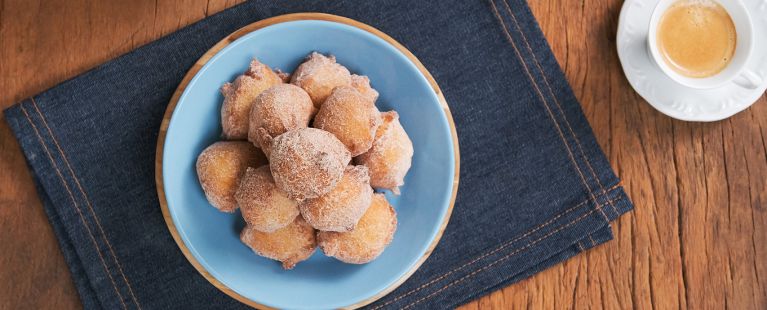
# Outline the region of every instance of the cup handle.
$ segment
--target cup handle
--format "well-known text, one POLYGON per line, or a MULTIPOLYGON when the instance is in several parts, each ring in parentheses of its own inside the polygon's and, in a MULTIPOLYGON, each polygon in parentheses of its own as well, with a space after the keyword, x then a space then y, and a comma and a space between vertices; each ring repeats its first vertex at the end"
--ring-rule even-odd
POLYGON ((754 89, 762 85, 763 79, 753 72, 749 70, 745 70, 737 77, 733 81, 736 85, 749 89, 754 89))

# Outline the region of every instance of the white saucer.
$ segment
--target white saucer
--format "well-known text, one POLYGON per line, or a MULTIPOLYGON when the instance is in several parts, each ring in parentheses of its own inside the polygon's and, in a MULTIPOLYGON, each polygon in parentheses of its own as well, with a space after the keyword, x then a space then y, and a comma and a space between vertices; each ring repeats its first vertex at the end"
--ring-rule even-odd
POLYGON ((741 0, 751 14, 754 32, 754 50, 746 66, 751 69, 766 82, 756 89, 746 89, 731 82, 719 88, 704 90, 690 88, 677 83, 665 75, 654 62, 648 52, 646 43, 651 15, 658 0, 627 0, 623 5, 620 15, 617 34, 617 50, 625 75, 634 89, 657 110, 673 118, 689 121, 715 121, 727 118, 749 107, 767 90, 767 0, 741 0))

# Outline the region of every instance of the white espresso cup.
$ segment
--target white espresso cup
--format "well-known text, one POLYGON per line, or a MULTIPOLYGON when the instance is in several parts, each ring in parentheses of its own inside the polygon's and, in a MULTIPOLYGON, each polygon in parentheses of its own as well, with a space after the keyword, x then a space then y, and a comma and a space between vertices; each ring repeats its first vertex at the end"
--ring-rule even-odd
POLYGON ((728 12, 735 26, 737 38, 735 51, 732 60, 722 71, 712 76, 701 78, 688 77, 678 73, 667 64, 658 46, 657 37, 657 31, 661 18, 668 8, 677 2, 686 0, 660 0, 653 11, 650 21, 648 39, 648 49, 651 57, 664 74, 676 82, 685 86, 698 89, 710 89, 720 87, 728 83, 732 82, 746 89, 754 89, 762 85, 763 79, 751 70, 745 67, 752 54, 754 38, 753 29, 749 13, 740 0, 707 0, 718 3, 728 12))

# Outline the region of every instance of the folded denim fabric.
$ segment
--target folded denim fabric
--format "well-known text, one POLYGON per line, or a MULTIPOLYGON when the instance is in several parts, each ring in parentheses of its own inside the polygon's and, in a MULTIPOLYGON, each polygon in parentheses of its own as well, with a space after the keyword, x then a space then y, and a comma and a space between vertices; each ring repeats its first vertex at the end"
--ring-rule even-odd
POLYGON ((391 0, 387 1, 251 1, 215 15, 140 48, 5 110, 5 117, 19 141, 38 186, 38 190, 86 308, 137 309, 247 308, 209 284, 187 261, 171 237, 163 219, 155 189, 155 147, 163 113, 180 80, 201 55, 226 35, 252 22, 284 13, 315 11, 346 16, 378 28, 408 47, 432 73, 450 105, 458 132, 461 156, 460 186, 451 220, 438 246, 417 272, 396 290, 367 307, 372 308, 451 308, 510 284, 611 239, 610 221, 633 208, 592 133, 583 113, 526 3, 521 0, 466 1, 452 0, 430 2, 391 0))

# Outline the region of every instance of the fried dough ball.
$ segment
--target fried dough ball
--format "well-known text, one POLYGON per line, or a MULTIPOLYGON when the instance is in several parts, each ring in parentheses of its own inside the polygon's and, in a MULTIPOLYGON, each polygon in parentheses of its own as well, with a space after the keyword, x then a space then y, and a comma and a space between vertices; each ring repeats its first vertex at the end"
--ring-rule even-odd
POLYGON ((309 199, 302 202, 299 206, 302 215, 308 223, 316 229, 323 231, 351 231, 370 205, 373 193, 369 183, 369 178, 367 168, 363 166, 348 166, 344 172, 343 177, 331 191, 317 198, 309 199))
POLYGON ((373 102, 375 102, 379 96, 379 94, 376 90, 371 87, 369 78, 366 76, 362 76, 354 74, 351 77, 351 86, 361 93, 363 96, 373 102))
POLYGON ((313 128, 303 128, 287 132, 267 142, 271 149, 270 160, 270 167, 277 187, 281 189, 292 199, 300 201, 309 198, 316 198, 332 190, 343 175, 345 169, 351 158, 350 153, 336 137, 325 131, 313 128))
POLYGON ((347 232, 329 232, 319 231, 317 237, 319 245, 323 252, 327 255, 335 258, 346 263, 357 264, 363 264, 371 261, 378 257, 391 242, 397 227, 397 222, 396 213, 383 194, 373 194, 372 203, 353 231, 347 232))
POLYGON ((281 190, 276 187, 268 165, 257 168, 248 168, 243 176, 235 196, 238 205, 242 213, 243 217, 250 227, 256 230, 264 232, 272 232, 293 222, 295 218, 299 215, 299 211, 297 202, 291 199, 281 190))
POLYGON ((296 264, 309 258, 314 252, 317 246, 316 241, 315 230, 308 224, 304 220, 301 216, 297 216, 292 223, 271 233, 261 232, 248 225, 243 230, 240 235, 241 241, 250 248, 258 255, 282 262, 283 269, 292 269, 296 264))
POLYGON ((314 103, 315 107, 319 108, 330 94, 333 89, 338 86, 347 86, 351 85, 351 76, 349 70, 343 66, 337 63, 334 56, 325 56, 314 51, 294 72, 291 78, 291 83, 304 89, 309 95, 314 103))
POLYGON ((279 84, 267 89, 255 98, 250 113, 250 120, 248 136, 248 140, 252 142, 263 150, 268 156, 270 152, 269 148, 265 146, 265 140, 268 136, 275 137, 287 131, 295 129, 307 127, 315 111, 311 100, 307 93, 299 87, 289 84, 279 84))
POLYGON ((265 165, 267 161, 263 153, 246 141, 220 141, 209 146, 197 157, 196 168, 201 186, 210 204, 221 211, 230 213, 237 209, 235 195, 242 176, 245 172, 247 167, 265 165))
POLYGON ((254 100, 260 93, 274 85, 282 83, 282 79, 267 66, 255 59, 251 62, 247 71, 242 75, 236 78, 234 82, 224 84, 221 89, 224 99, 221 110, 221 121, 223 132, 224 139, 235 140, 246 139, 248 134, 249 116, 251 106, 254 100))
POLYGON ((369 151, 355 158, 355 163, 366 166, 369 170, 371 180, 371 184, 374 188, 389 189, 395 194, 399 194, 399 186, 404 185, 404 178, 410 167, 412 158, 414 152, 412 143, 404 129, 400 124, 398 114, 394 111, 381 113, 383 121, 382 125, 377 130, 373 144, 369 151))
POLYGON ((382 122, 380 114, 373 102, 364 97, 363 95, 353 88, 348 86, 342 86, 334 89, 320 109, 316 116, 313 127, 325 130, 335 135, 349 150, 352 156, 356 156, 366 152, 371 148, 375 135, 377 129, 382 122))
POLYGON ((284 72, 283 71, 279 69, 275 69, 274 71, 277 75, 282 81, 284 83, 290 83, 290 73, 284 72))

